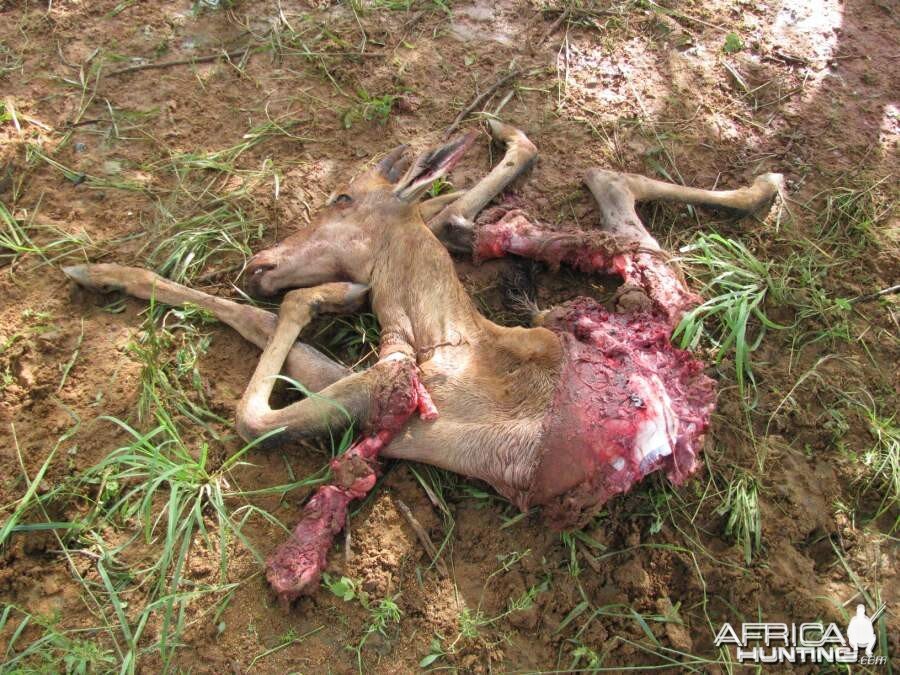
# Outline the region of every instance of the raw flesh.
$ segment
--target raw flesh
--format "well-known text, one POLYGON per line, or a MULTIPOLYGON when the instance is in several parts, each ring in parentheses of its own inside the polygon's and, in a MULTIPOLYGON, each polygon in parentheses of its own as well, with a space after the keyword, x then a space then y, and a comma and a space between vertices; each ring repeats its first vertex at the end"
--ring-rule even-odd
POLYGON ((420 380, 416 364, 410 358, 384 363, 379 365, 392 370, 384 379, 384 389, 373 396, 374 408, 367 425, 368 431, 361 440, 331 462, 334 482, 319 488, 303 509, 303 516, 288 538, 267 559, 267 579, 282 603, 287 604, 302 594, 315 591, 327 561, 327 554, 336 535, 344 528, 350 502, 365 497, 374 486, 380 469, 377 456, 417 409, 424 420, 437 418, 437 410, 420 380))
POLYGON ((625 283, 618 294, 619 313, 612 313, 590 298, 579 298, 545 313, 541 324, 558 334, 565 354, 557 392, 544 424, 542 454, 528 493, 518 506, 543 505, 544 518, 555 528, 581 527, 615 494, 626 492, 646 475, 661 469, 678 485, 697 468, 697 456, 715 404, 715 383, 703 373, 704 364, 689 353, 673 346, 669 336, 685 312, 702 301, 691 291, 661 251, 634 243, 620 242, 603 231, 560 233, 532 222, 521 210, 498 207, 485 213, 476 229, 474 252, 477 260, 513 254, 542 261, 556 269, 563 262, 581 271, 620 275, 625 283))
POLYGON ((612 313, 590 298, 579 298, 552 310, 544 319, 544 325, 558 333, 566 354, 556 396, 544 424, 543 455, 535 475, 528 501, 532 504, 542 504, 545 521, 557 528, 581 527, 613 495, 625 492, 647 475, 661 469, 674 484, 680 484, 698 467, 697 456, 715 404, 715 383, 703 373, 704 364, 687 352, 671 345, 668 320, 652 310, 634 313, 612 313))
MULTIPOLYGON (((519 209, 507 210, 500 207, 485 212, 476 230, 474 253, 478 261, 512 254, 544 262, 557 270, 562 262, 582 272, 620 275, 624 283, 623 290, 644 296, 649 302, 628 302, 628 308, 644 308, 649 304, 673 329, 687 309, 700 303, 702 299, 687 288, 683 280, 669 262, 665 253, 656 248, 643 247, 638 243, 619 242, 603 231, 560 233, 534 223, 519 209)), ((619 296, 625 300, 627 293, 619 296)))

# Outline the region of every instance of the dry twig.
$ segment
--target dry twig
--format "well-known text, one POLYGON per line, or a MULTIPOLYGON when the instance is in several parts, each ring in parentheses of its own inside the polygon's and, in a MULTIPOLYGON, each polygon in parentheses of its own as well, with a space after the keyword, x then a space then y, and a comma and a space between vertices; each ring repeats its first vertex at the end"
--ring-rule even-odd
POLYGON ((240 49, 229 52, 223 52, 184 59, 162 62, 156 62, 137 65, 124 68, 107 73, 109 77, 150 69, 160 69, 175 66, 209 62, 224 58, 231 59, 242 56, 250 52, 251 47, 245 47, 240 49))
POLYGON ((478 107, 482 105, 497 91, 510 82, 522 75, 524 71, 518 68, 503 76, 483 92, 475 97, 472 102, 461 111, 450 126, 446 130, 444 134, 444 139, 449 138, 467 116, 478 107))
POLYGON ((445 576, 449 576, 449 572, 443 560, 439 557, 438 552, 428 534, 412 513, 408 506, 401 499, 395 499, 395 503, 401 513, 415 532, 420 542, 430 557, 440 573, 445 576))
POLYGON ((885 296, 895 294, 900 292, 900 284, 894 285, 875 292, 858 296, 850 300, 851 305, 852 304, 869 301, 885 296))

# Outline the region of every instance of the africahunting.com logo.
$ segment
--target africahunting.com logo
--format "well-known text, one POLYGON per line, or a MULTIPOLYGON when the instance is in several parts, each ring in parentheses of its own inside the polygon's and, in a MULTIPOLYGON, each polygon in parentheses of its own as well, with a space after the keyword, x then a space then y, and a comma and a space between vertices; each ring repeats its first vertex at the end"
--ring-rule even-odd
POLYGON ((835 663, 856 663, 866 665, 882 665, 886 663, 886 656, 873 654, 877 638, 874 625, 885 609, 885 604, 881 605, 871 617, 867 616, 864 605, 860 604, 848 625, 845 636, 836 624, 810 623, 792 624, 778 623, 742 623, 738 632, 730 623, 725 623, 718 632, 714 642, 716 647, 735 645, 735 658, 741 663, 773 664, 788 663, 814 664, 835 663))

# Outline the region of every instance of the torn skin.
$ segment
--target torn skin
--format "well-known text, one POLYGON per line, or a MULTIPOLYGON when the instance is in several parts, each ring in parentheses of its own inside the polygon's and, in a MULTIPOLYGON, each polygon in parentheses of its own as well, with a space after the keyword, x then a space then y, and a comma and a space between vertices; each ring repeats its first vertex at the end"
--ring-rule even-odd
POLYGON ((653 311, 622 314, 610 312, 590 298, 578 298, 547 313, 543 325, 557 333, 564 348, 565 355, 557 392, 544 424, 543 453, 526 500, 530 504, 541 504, 544 518, 553 528, 564 529, 584 526, 612 496, 626 492, 650 473, 662 469, 673 483, 680 484, 699 466, 697 457, 715 405, 716 394, 714 382, 703 373, 704 364, 688 352, 671 345, 668 320, 653 311))
POLYGON ((330 463, 334 483, 320 487, 304 507, 302 518, 290 535, 267 559, 267 579, 283 605, 287 606, 300 595, 314 592, 327 562, 327 556, 335 537, 345 526, 350 502, 365 497, 375 485, 380 469, 378 456, 416 410, 425 421, 437 418, 437 409, 419 378, 416 364, 407 358, 386 365, 394 371, 383 391, 376 394, 373 412, 367 425, 369 430, 360 441, 330 463))
POLYGON ((591 298, 578 298, 544 314, 541 324, 558 335, 565 354, 557 391, 544 423, 542 453, 529 490, 512 498, 522 509, 541 504, 545 520, 556 529, 584 526, 613 495, 626 492, 649 473, 663 469, 671 481, 680 485, 698 467, 697 456, 715 404, 715 383, 703 373, 704 364, 690 353, 672 346, 670 334, 686 311, 701 302, 659 252, 620 242, 605 232, 558 233, 532 223, 521 210, 506 210, 501 207, 486 213, 475 233, 475 255, 478 260, 513 254, 545 262, 555 269, 563 262, 583 272, 615 274, 625 280, 618 296, 619 313, 612 313, 591 298))

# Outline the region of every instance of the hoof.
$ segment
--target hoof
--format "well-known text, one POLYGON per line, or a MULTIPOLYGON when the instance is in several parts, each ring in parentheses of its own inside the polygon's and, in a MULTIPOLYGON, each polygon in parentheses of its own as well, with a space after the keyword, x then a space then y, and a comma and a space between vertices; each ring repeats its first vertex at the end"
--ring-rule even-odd
POLYGON ((758 214, 763 211, 768 209, 777 195, 782 194, 784 189, 784 176, 780 173, 767 173, 759 176, 755 179, 752 188, 758 191, 760 196, 755 203, 751 205, 747 211, 751 214, 758 214))
MULTIPOLYGON (((85 264, 64 267, 62 271, 67 276, 83 287, 102 292, 108 292, 125 289, 125 284, 119 280, 123 275, 121 266, 110 264, 85 264)), ((144 270, 131 270, 133 277, 144 270)))
POLYGON ((62 270, 65 275, 80 285, 90 287, 92 286, 89 269, 89 265, 75 265, 71 266, 63 267, 62 270))

